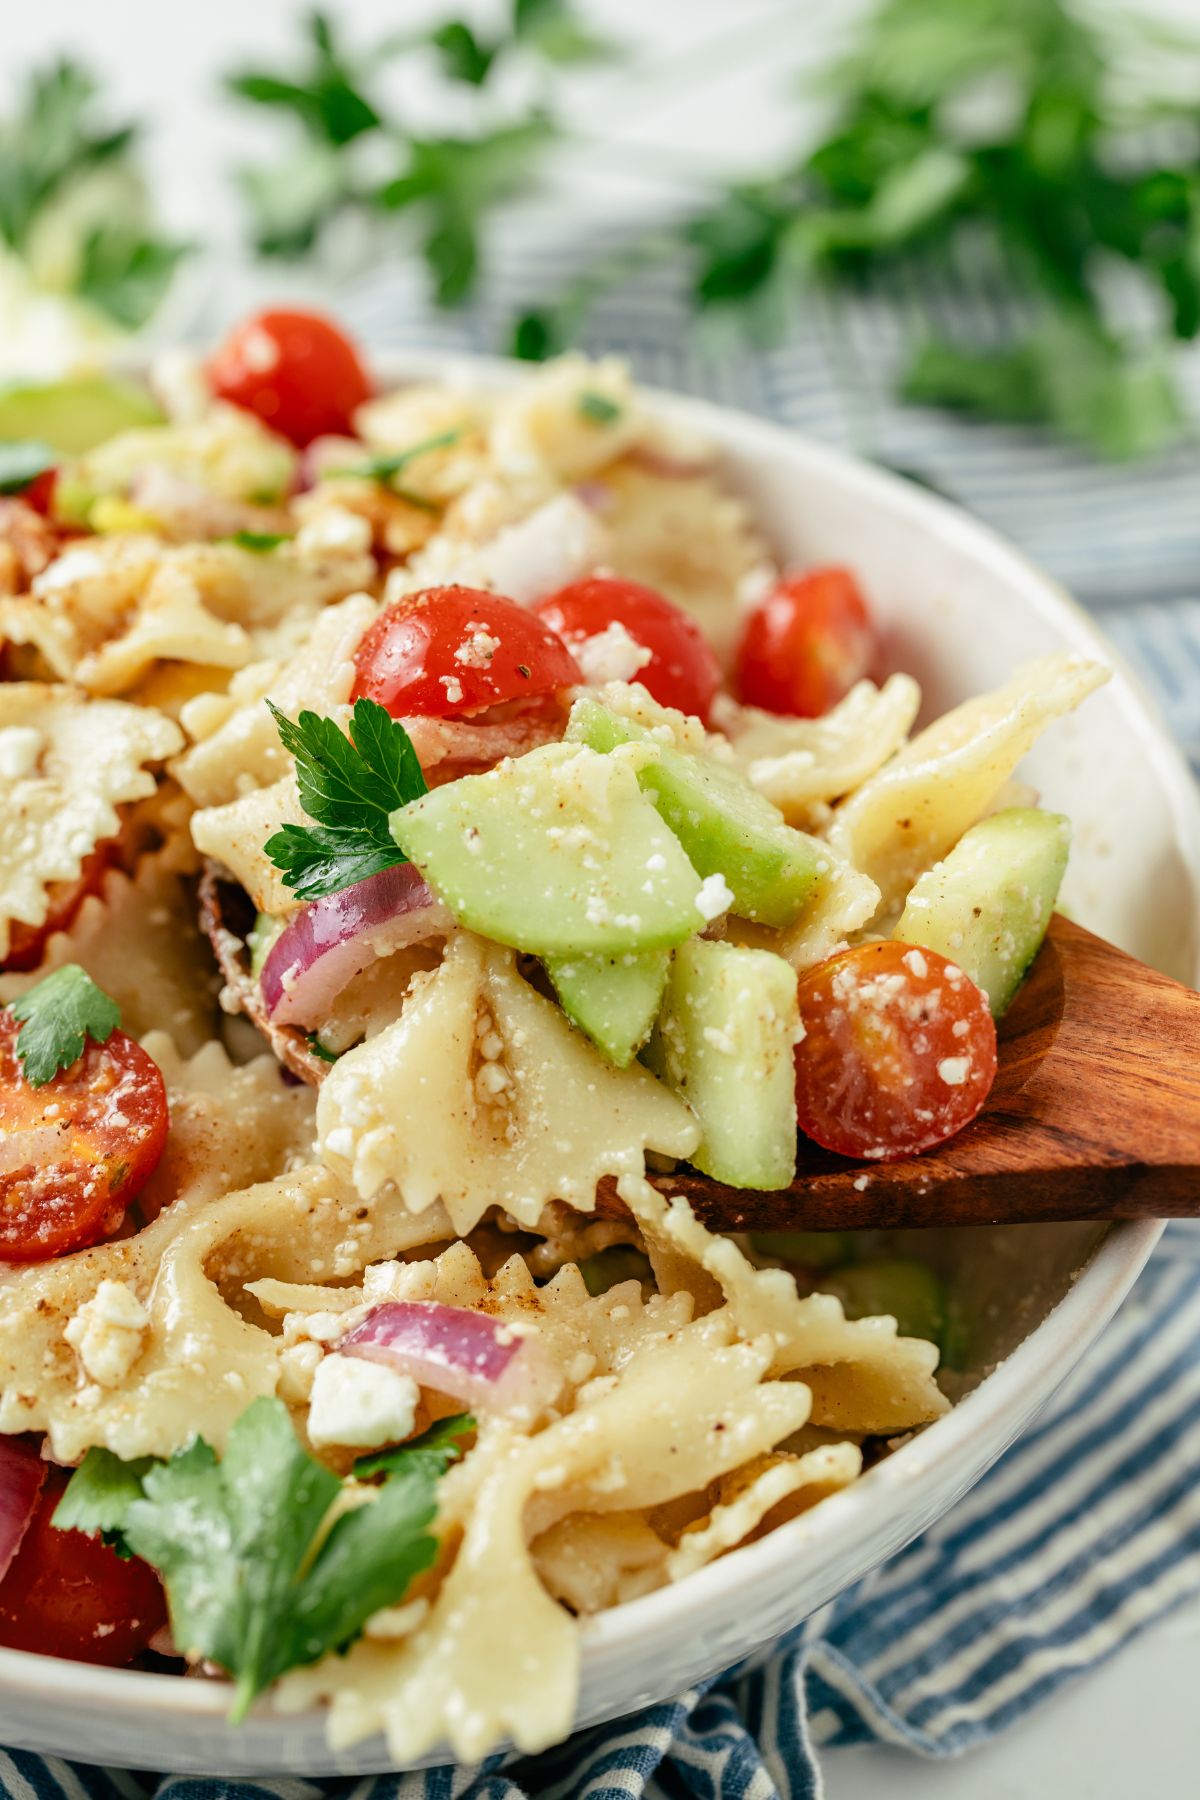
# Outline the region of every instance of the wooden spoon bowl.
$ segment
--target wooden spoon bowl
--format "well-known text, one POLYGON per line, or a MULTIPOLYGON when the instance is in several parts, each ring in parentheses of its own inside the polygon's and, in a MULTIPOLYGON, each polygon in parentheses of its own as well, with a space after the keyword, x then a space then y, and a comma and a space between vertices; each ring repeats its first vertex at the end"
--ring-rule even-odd
POLYGON ((998 1075, 982 1113, 957 1136, 921 1155, 885 1162, 860 1162, 840 1157, 802 1138, 796 1178, 787 1189, 771 1192, 737 1190, 694 1171, 650 1178, 661 1192, 685 1196, 707 1226, 719 1231, 835 1230, 1200 1215, 1200 995, 1151 969, 1057 914, 1042 949, 1000 1028, 998 1075))

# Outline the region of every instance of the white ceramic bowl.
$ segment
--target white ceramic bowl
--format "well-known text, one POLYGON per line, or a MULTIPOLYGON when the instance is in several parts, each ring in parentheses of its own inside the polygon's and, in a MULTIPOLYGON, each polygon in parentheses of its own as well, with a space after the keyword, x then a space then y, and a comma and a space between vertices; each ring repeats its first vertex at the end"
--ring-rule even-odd
MULTIPOLYGON (((1107 1323, 1153 1247, 1160 1227, 1140 1222, 1113 1229, 1038 1227, 957 1237, 961 1262, 1008 1263, 1016 1273, 998 1332, 982 1354, 995 1369, 947 1416, 847 1489, 781 1529, 669 1589, 615 1610, 587 1625, 578 1722, 599 1722, 669 1696, 775 1638, 918 1534, 952 1504, 1026 1426, 1107 1323)), ((789 562, 846 561, 860 573, 887 636, 889 663, 919 676, 929 714, 1001 681, 1020 661, 1067 647, 1117 665, 1118 658, 1085 614, 1024 559, 967 516, 918 488, 774 426, 715 406, 660 394, 662 414, 705 433, 723 448, 731 480, 749 496, 768 534, 789 562)), ((1024 766, 1047 804, 1072 816, 1076 840, 1064 899, 1077 917, 1144 959, 1184 979, 1195 979, 1200 935, 1200 812, 1187 769, 1132 679, 1119 668, 1112 684, 1050 733, 1024 766)), ((327 1750, 320 1713, 282 1719, 265 1708, 240 1728, 227 1725, 223 1685, 88 1667, 0 1650, 0 1742, 93 1762, 206 1774, 349 1774, 393 1767, 378 1739, 336 1755, 327 1750)), ((521 378, 515 366, 483 361, 467 365, 469 377, 491 387, 521 378)), ((448 373, 443 359, 383 369, 390 379, 448 373)))

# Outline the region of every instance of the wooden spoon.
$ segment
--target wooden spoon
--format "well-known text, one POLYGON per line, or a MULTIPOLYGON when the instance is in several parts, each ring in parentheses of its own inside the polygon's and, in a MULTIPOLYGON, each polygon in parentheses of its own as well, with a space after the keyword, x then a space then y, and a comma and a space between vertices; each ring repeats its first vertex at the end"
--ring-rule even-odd
MULTIPOLYGON (((663 1193, 685 1195, 704 1224, 719 1231, 834 1230, 1200 1215, 1200 995, 1144 965, 1057 914, 1035 964, 1000 1027, 999 1072, 985 1108, 970 1126, 945 1143, 919 1156, 884 1163, 847 1160, 802 1139, 798 1171, 790 1188, 772 1193, 735 1189, 693 1171, 650 1178, 663 1193)), ((616 1210, 615 1196, 603 1194, 601 1210, 616 1210)))

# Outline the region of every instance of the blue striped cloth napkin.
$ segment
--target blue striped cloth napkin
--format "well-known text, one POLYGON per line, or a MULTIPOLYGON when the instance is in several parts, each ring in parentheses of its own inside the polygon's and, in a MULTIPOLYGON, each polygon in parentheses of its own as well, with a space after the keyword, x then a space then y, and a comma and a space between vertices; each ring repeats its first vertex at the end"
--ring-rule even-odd
MULTIPOLYGON (((766 1651, 708 1684, 625 1720, 592 1729, 536 1760, 332 1783, 141 1777, 0 1751, 0 1787, 10 1800, 322 1800, 681 1800, 818 1800, 821 1747, 878 1742, 940 1759, 981 1744, 1172 1609, 1200 1594, 1200 1225, 1171 1225, 1125 1306, 1040 1420, 947 1516, 921 1538, 766 1651)), ((625 354, 640 379, 738 405, 913 472, 995 525, 1103 617, 1105 627, 1157 697, 1175 734, 1200 769, 1200 456, 1190 447, 1146 465, 1106 465, 1019 428, 983 426, 892 404, 890 384, 903 348, 903 305, 812 300, 781 348, 714 355, 686 335, 678 272, 665 268, 620 289, 597 309, 583 348, 625 354)), ((358 284, 338 307, 367 344, 387 349, 495 350, 514 311, 557 292, 574 262, 571 249, 524 239, 502 248, 483 302, 466 315, 429 315, 414 271, 390 269, 358 284)), ((974 296, 980 331, 996 325, 974 296)))

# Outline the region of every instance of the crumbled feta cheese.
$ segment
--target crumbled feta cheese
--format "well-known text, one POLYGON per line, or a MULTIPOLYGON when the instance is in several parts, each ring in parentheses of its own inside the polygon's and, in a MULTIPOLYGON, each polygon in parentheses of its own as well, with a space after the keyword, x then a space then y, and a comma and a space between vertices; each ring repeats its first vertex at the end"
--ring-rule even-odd
POLYGON ((88 1379, 103 1387, 113 1388, 121 1384, 140 1355, 150 1323, 149 1315, 137 1295, 123 1282, 103 1279, 91 1299, 83 1304, 66 1326, 64 1336, 76 1353, 88 1379))
POLYGON ((971 1068, 971 1060, 969 1056, 943 1058, 937 1065, 937 1072, 942 1081, 949 1086, 956 1087, 964 1084, 971 1068))
POLYGON ((10 726, 0 730, 0 777, 16 781, 25 778, 33 773, 44 746, 43 734, 32 727, 10 726))
POLYGON ((412 1378, 382 1365, 334 1353, 326 1356, 317 1368, 313 1379, 307 1430, 313 1447, 338 1446, 367 1449, 405 1440, 412 1433, 419 1391, 412 1378))
POLYGON ((903 960, 905 965, 913 975, 919 979, 925 978, 928 973, 928 963, 926 957, 920 949, 914 948, 905 953, 903 960))
POLYGON ((368 518, 345 507, 330 506, 301 526, 296 538, 296 550, 305 561, 333 553, 360 555, 369 551, 372 543, 372 526, 368 518))
POLYGON ((711 922, 728 910, 733 903, 734 896, 722 874, 718 873, 704 878, 695 901, 696 909, 706 921, 711 922))
POLYGON ((603 631, 572 645, 572 651, 586 683, 593 686, 600 686, 610 681, 631 682, 652 659, 652 652, 636 640, 621 622, 613 619, 603 631))
POLYGON ((481 625, 471 630, 471 634, 454 650, 454 660, 465 667, 479 669, 488 668, 502 640, 489 634, 481 625))
POLYGON ((445 691, 447 702, 454 707, 462 704, 464 697, 464 691, 460 680, 455 676, 443 676, 438 678, 445 691))

